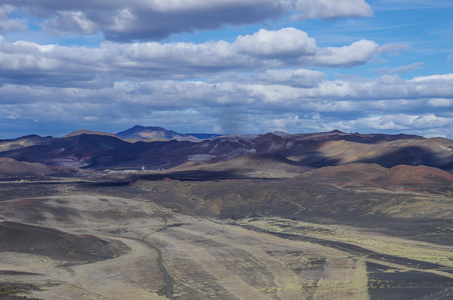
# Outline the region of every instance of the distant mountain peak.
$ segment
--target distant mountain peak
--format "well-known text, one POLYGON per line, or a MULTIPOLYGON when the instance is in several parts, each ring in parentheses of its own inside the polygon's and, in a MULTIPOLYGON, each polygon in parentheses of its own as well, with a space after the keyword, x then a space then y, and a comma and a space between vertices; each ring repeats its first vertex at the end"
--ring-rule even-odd
POLYGON ((146 126, 140 125, 136 125, 129 129, 130 130, 162 130, 169 131, 162 127, 156 126, 146 126))
POLYGON ((114 137, 116 135, 109 133, 102 132, 96 131, 94 131, 83 129, 81 130, 74 131, 62 137, 62 138, 66 138, 70 137, 77 136, 84 134, 91 135, 103 135, 112 136, 114 137))
POLYGON ((165 141, 172 140, 183 141, 187 141, 198 142, 199 140, 198 138, 188 135, 179 133, 160 127, 152 126, 148 126, 136 125, 131 128, 121 132, 117 133, 116 136, 124 140, 131 140, 140 141, 144 140, 165 141))
POLYGON ((287 137, 291 135, 291 134, 285 131, 284 131, 278 130, 280 131, 276 131, 272 132, 272 134, 282 137, 287 137))

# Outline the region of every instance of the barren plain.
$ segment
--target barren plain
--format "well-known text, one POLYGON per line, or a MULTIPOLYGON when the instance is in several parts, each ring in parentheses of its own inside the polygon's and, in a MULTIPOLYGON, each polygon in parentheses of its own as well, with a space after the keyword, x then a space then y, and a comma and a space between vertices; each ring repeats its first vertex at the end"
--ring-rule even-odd
POLYGON ((189 173, 150 173, 146 175, 100 176, 91 181, 77 180, 10 182, 1 182, 0 222, 0 280, 3 284, 4 299, 14 299, 19 296, 35 299, 341 299, 451 299, 453 291, 452 213, 451 189, 430 186, 430 191, 369 187, 352 189, 326 181, 316 182, 316 173, 288 178, 235 179, 221 178, 214 179, 212 174, 190 178, 189 173))

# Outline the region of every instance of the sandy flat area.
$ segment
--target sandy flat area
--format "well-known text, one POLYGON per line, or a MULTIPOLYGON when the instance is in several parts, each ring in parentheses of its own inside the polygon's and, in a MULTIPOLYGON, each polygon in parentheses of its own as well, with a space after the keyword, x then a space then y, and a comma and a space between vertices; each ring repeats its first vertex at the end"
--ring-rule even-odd
MULTIPOLYGON (((147 198, 112 193, 106 194, 65 190, 57 195, 28 198, 19 197, 0 202, 0 218, 12 224, 29 224, 33 230, 52 229, 50 233, 71 242, 72 256, 52 256, 52 246, 37 240, 31 247, 13 251, 2 251, 0 257, 0 282, 19 282, 30 283, 40 288, 23 295, 43 299, 296 299, 383 299, 398 289, 404 290, 414 284, 405 274, 418 274, 430 281, 429 285, 418 284, 424 295, 441 291, 453 285, 453 270, 451 247, 404 240, 351 227, 325 226, 293 220, 273 218, 256 218, 236 220, 196 216, 190 213, 167 208, 147 198), (111 256, 101 256, 93 252, 84 262, 85 249, 80 244, 88 240, 111 256), (407 251, 421 245, 424 250, 407 251)), ((13 243, 25 243, 18 237, 13 243)))

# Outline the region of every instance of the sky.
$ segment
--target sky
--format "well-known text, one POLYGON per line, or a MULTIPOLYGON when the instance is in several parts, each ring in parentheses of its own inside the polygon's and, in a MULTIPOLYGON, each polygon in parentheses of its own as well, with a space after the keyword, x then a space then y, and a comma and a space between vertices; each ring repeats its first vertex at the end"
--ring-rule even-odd
POLYGON ((59 137, 76 130, 84 129, 116 133, 136 125, 159 126, 182 133, 234 133, 245 134, 284 131, 291 133, 323 132, 336 129, 346 132, 398 134, 402 133, 453 138, 453 4, 451 0, 210 0, 84 0, 72 1, 50 0, 0 0, 0 139, 8 139, 30 134, 59 137))

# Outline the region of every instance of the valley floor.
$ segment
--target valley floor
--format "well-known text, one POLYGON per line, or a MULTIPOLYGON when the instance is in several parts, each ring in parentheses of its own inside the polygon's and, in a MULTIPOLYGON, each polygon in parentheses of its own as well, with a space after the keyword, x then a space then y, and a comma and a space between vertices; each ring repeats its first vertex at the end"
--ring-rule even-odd
MULTIPOLYGON (((0 283, 29 283, 36 287, 23 294, 29 298, 48 299, 298 299, 451 299, 453 295, 453 252, 451 246, 412 240, 345 225, 324 225, 278 217, 252 217, 233 220, 197 215, 183 209, 165 207, 151 200, 154 196, 150 192, 147 196, 108 189, 105 193, 102 189, 85 191, 66 185, 55 185, 28 197, 23 194, 9 194, 12 184, 0 186, 5 195, 11 195, 0 202, 0 220, 4 220, 0 236, 16 248, 0 247, 0 283), (18 228, 44 233, 41 239, 23 241, 18 235, 12 241, 9 231, 18 228), (68 244, 70 254, 57 254, 52 252, 57 241, 68 244), (88 251, 82 243, 88 239, 97 242, 88 251), (98 257, 99 250, 92 249, 102 249, 107 257, 98 257), (16 224, 29 224, 24 229, 16 224), (56 231, 46 231, 42 228, 50 228, 56 231)), ((166 193, 173 185, 164 186, 153 193, 166 193)))

